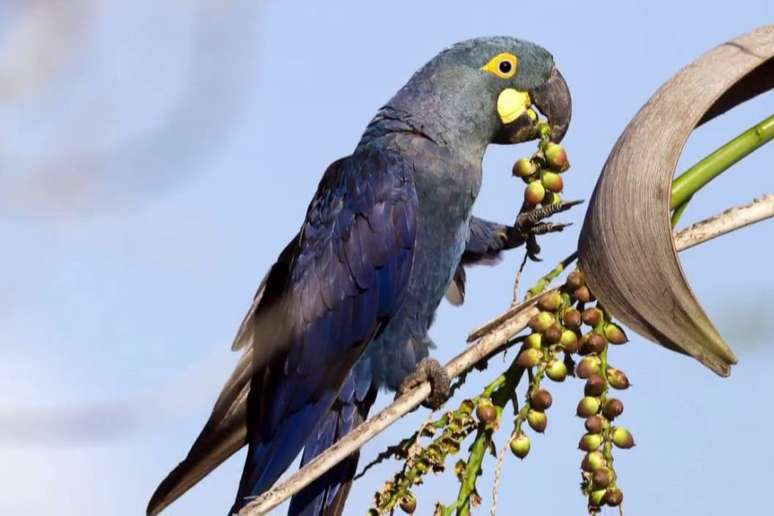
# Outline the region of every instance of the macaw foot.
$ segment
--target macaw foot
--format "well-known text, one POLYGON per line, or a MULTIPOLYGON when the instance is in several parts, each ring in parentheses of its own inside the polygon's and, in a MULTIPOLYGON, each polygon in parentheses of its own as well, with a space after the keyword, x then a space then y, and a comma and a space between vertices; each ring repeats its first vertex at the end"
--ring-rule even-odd
POLYGON ((581 199, 573 201, 562 201, 551 205, 538 207, 532 210, 522 212, 518 215, 515 225, 509 229, 507 236, 507 247, 514 248, 526 243, 527 255, 534 261, 540 261, 539 254, 541 249, 536 240, 536 236, 560 231, 573 224, 569 223, 557 223, 543 222, 544 220, 557 214, 566 211, 583 202, 581 199))
POLYGON ((426 381, 429 381, 431 385, 431 394, 422 405, 435 410, 442 406, 449 399, 451 392, 451 380, 444 366, 435 359, 428 357, 419 362, 414 371, 405 378, 398 389, 398 396, 403 394, 411 390, 426 381))

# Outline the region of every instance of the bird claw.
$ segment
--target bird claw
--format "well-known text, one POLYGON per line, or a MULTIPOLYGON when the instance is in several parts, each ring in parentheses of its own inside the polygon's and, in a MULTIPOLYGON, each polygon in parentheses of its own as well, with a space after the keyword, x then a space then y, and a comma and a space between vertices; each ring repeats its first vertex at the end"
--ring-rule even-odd
POLYGON ((526 252, 529 259, 533 261, 538 262, 543 261, 539 256, 541 249, 534 234, 529 234, 526 239, 526 252))
MULTIPOLYGON (((542 221, 552 216, 562 212, 567 211, 573 207, 582 203, 582 200, 575 200, 573 201, 561 201, 557 203, 546 206, 541 206, 529 211, 523 212, 518 215, 515 226, 518 230, 527 233, 533 233, 535 227, 540 226, 542 221)), ((561 231, 561 228, 556 231, 561 231)))
POLYGON ((398 396, 410 391, 424 382, 429 381, 431 385, 431 394, 423 403, 424 406, 435 410, 442 406, 449 399, 451 392, 451 380, 444 366, 435 359, 428 357, 419 362, 414 371, 405 377, 398 390, 398 396))
POLYGON ((530 229, 530 235, 541 235, 549 233, 557 232, 561 232, 566 228, 573 225, 572 223, 541 223, 534 226, 530 229))
POLYGON ((584 201, 580 200, 574 201, 564 201, 546 206, 541 206, 529 211, 525 211, 519 214, 513 227, 509 228, 506 246, 511 249, 525 244, 528 257, 533 261, 543 261, 538 257, 541 249, 535 236, 557 232, 561 232, 572 223, 551 223, 542 221, 556 214, 566 211, 584 201))

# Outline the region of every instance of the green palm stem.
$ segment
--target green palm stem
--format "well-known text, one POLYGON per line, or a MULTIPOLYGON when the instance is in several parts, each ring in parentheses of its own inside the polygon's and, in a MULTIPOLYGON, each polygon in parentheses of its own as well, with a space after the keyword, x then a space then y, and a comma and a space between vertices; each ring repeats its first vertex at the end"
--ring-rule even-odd
MULTIPOLYGON (((461 484, 457 500, 448 507, 443 507, 442 514, 448 516, 456 513, 457 516, 470 516, 470 510, 471 498, 476 491, 476 482, 481 473, 481 468, 485 454, 489 448, 495 428, 482 422, 479 425, 475 439, 470 448, 470 454, 461 477, 461 484)), ((518 366, 514 360, 508 370, 488 385, 483 395, 491 398, 497 410, 499 422, 501 413, 506 405, 513 397, 516 386, 524 373, 524 369, 518 366)))
POLYGON ((675 210, 672 220, 673 226, 677 223, 693 195, 715 178, 739 161, 770 141, 774 138, 774 114, 753 126, 719 148, 687 170, 673 181, 672 185, 671 208, 675 210))

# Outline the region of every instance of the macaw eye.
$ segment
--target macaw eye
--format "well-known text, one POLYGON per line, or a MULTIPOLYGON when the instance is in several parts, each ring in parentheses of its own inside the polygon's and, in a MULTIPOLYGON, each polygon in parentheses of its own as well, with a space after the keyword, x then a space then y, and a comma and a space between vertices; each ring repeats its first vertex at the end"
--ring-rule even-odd
POLYGON ((491 73, 502 79, 510 79, 516 74, 518 65, 518 59, 515 55, 508 53, 501 53, 490 60, 481 70, 491 73))

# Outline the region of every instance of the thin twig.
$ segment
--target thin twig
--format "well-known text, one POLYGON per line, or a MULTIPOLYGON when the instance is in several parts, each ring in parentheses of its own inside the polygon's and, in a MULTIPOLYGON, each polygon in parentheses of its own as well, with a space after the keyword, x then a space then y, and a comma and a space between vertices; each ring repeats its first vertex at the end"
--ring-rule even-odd
POLYGON ((490 516, 496 516, 497 510, 497 501, 502 474, 506 453, 509 449, 510 435, 503 444, 498 454, 492 493, 492 503, 490 511, 490 516))
MULTIPOLYGON (((401 396, 379 413, 358 427, 283 482, 252 501, 239 512, 239 516, 256 516, 265 514, 295 494, 353 453, 404 415, 418 406, 431 394, 430 382, 425 382, 401 396)), ((481 360, 504 348, 519 333, 526 328, 528 322, 538 311, 535 305, 536 299, 532 298, 517 306, 511 308, 504 314, 485 326, 487 330, 482 334, 478 329, 472 335, 480 335, 474 344, 458 355, 446 365, 446 372, 452 379, 470 370, 481 360)), ((716 216, 696 224, 681 232, 675 238, 675 244, 678 250, 686 249, 732 231, 774 216, 774 195, 767 195, 747 205, 730 209, 716 216)))
POLYGON ((513 288, 512 305, 513 306, 517 305, 519 301, 519 289, 522 276, 524 270, 528 259, 528 253, 525 253, 517 273, 515 279, 513 288))

